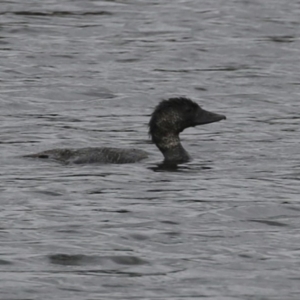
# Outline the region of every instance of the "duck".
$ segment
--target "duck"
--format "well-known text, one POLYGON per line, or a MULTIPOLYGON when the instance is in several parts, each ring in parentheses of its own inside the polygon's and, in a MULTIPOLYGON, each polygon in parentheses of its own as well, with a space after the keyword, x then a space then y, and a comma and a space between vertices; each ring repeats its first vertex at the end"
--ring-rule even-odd
MULTIPOLYGON (((171 164, 176 164, 188 162, 191 158, 187 151, 183 147, 180 140, 179 134, 187 128, 216 122, 227 119, 225 115, 215 113, 203 109, 197 103, 186 97, 175 97, 162 100, 155 108, 150 118, 149 125, 149 135, 152 141, 162 153, 164 157, 164 163, 171 164)), ((86 148, 73 149, 61 148, 48 150, 33 154, 25 155, 25 157, 36 158, 46 160, 52 160, 67 164, 89 164, 93 163, 104 164, 126 164, 139 162, 149 157, 149 153, 143 150, 132 148, 96 147, 84 147, 86 148)))

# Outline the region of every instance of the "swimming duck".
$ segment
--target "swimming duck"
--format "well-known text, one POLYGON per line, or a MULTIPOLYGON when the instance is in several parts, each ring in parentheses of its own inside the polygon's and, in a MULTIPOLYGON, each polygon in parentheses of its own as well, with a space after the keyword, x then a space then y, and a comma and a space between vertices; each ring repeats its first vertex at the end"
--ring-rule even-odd
MULTIPOLYGON (((180 142, 179 134, 185 129, 191 127, 220 121, 227 118, 223 115, 203 110, 196 102, 184 97, 177 97, 161 101, 155 108, 151 116, 149 124, 149 134, 153 142, 163 154, 165 163, 183 163, 189 161, 191 158, 180 142)), ((52 159, 64 163, 86 164, 93 163, 98 163, 102 164, 109 163, 121 164, 138 162, 150 156, 146 151, 135 149, 126 149, 107 147, 87 147, 89 148, 71 149, 53 149, 34 154, 26 155, 26 157, 45 159, 52 159)))

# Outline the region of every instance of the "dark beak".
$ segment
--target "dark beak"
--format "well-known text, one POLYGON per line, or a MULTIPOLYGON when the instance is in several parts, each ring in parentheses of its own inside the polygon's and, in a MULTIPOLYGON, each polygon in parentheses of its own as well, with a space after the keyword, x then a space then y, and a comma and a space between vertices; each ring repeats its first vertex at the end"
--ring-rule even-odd
POLYGON ((226 119, 226 116, 224 115, 219 114, 211 112, 201 109, 198 113, 195 121, 196 125, 200 125, 207 124, 220 121, 226 119))

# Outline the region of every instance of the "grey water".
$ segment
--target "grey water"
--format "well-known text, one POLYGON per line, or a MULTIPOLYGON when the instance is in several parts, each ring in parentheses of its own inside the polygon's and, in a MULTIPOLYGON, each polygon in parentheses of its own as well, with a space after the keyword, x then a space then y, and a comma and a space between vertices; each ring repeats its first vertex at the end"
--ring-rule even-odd
POLYGON ((0 299, 225 299, 279 299, 299 300, 300 295, 300 132, 299 128, 300 86, 300 2, 272 0, 261 1, 133 0, 98 1, 94 0, 12 0, 0 2, 0 101, 1 107, 0 146, 0 299), (149 140, 147 124, 152 110, 160 100, 173 96, 188 96, 204 108, 228 116, 226 121, 190 129, 181 134, 182 143, 194 160, 171 170, 159 168, 163 156, 149 140), (54 148, 87 146, 134 147, 150 152, 150 159, 131 165, 66 165, 23 158, 27 154, 54 148))

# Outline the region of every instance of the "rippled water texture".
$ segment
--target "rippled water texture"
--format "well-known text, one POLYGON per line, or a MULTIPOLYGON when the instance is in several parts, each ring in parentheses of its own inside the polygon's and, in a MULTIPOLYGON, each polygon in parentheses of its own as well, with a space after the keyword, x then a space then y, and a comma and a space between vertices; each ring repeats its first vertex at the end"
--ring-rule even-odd
POLYGON ((1 299, 204 299, 298 300, 300 293, 300 207, 299 203, 300 155, 299 147, 300 53, 299 25, 300 3, 296 0, 285 1, 275 0, 258 1, 138 0, 101 1, 83 0, 24 0, 20 1, 1 1, 0 10, 1 91, 0 220, 0 291, 1 299), (163 98, 183 95, 190 97, 207 109, 227 115, 226 121, 187 130, 181 135, 184 146, 195 159, 172 170, 163 170, 159 166, 163 156, 148 139, 147 123, 154 106, 163 98), (151 158, 141 163, 129 165, 64 166, 57 163, 24 159, 22 155, 58 147, 81 147, 85 146, 136 147, 151 152, 151 158))

